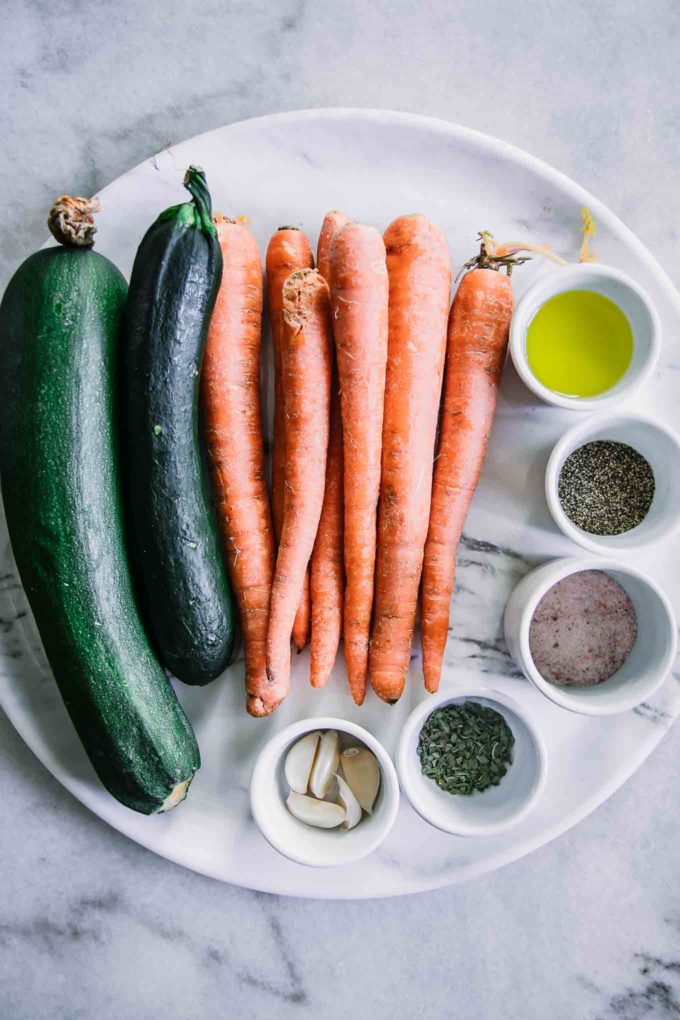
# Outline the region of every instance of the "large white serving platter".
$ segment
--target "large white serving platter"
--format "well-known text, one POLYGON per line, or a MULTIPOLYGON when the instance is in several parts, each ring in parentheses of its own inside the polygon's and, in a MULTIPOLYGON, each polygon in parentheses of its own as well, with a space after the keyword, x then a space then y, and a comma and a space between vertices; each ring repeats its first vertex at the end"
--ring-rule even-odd
MULTIPOLYGON (((48 670, 10 554, 4 522, 0 526, 1 567, 0 704, 36 756, 84 804, 118 830, 157 853, 196 871, 250 888, 291 895, 341 898, 386 896, 430 889, 485 873, 530 852, 574 825, 620 786, 653 750, 680 710, 680 673, 669 677, 653 702, 622 716, 600 719, 579 717, 554 706, 516 673, 503 644, 501 622, 503 607, 514 584, 537 561, 578 551, 553 526, 543 496, 543 473, 551 447, 576 415, 537 403, 507 363, 488 457, 460 550, 444 685, 474 681, 508 692, 536 714, 549 751, 549 779, 538 807, 517 828, 493 838, 465 839, 431 829, 403 799, 396 826, 383 847, 358 865, 335 869, 307 869, 281 858, 261 837, 249 814, 248 781, 256 754, 273 732, 307 715, 345 716, 369 728, 393 754, 404 717, 424 695, 416 646, 407 693, 393 708, 370 695, 362 709, 352 705, 341 665, 323 693, 308 688, 308 654, 295 658, 292 695, 268 721, 251 720, 244 711, 242 660, 206 690, 176 687, 198 735, 204 764, 185 803, 171 814, 147 819, 120 806, 100 787, 79 743, 48 670)), ((231 125, 173 147, 144 162, 102 191, 97 248, 128 274, 139 239, 160 210, 185 198, 180 179, 189 162, 204 166, 217 209, 250 217, 263 254, 269 236, 280 224, 299 224, 315 242, 324 213, 334 207, 382 229, 398 214, 420 210, 446 231, 454 268, 475 253, 477 231, 490 228, 498 239, 550 243, 564 257, 575 258, 579 244, 579 208, 586 204, 596 216, 598 258, 628 272, 647 288, 658 308, 664 331, 663 354, 655 377, 628 407, 653 413, 677 428, 680 421, 676 336, 680 322, 680 302, 668 278, 641 243, 606 207, 557 171, 503 142, 441 121, 383 111, 321 110, 276 115, 231 125)), ((664 588, 677 607, 680 584, 677 543, 635 558, 664 588)), ((536 260, 514 273, 517 296, 537 274, 555 270, 536 260)), ((265 405, 271 419, 271 366, 265 341, 265 405)))

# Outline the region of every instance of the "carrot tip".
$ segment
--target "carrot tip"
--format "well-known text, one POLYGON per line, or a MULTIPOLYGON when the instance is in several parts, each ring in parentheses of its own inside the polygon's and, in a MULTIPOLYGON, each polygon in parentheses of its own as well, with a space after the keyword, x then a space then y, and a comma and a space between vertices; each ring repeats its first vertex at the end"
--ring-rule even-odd
POLYGON ((247 701, 247 710, 250 715, 256 718, 263 718, 272 714, 280 705, 282 701, 272 702, 270 703, 265 701, 260 697, 249 695, 247 701))
POLYGON ((438 669, 433 663, 428 661, 430 657, 426 649, 425 654, 425 662, 423 672, 424 685, 425 689, 428 693, 435 693, 438 691, 441 677, 441 664, 438 669))

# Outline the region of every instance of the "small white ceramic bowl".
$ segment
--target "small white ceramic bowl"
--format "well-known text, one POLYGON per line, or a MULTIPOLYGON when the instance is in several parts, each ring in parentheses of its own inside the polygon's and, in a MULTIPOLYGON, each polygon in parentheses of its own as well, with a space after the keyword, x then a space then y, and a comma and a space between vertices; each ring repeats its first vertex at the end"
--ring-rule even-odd
POLYGON ((535 686, 554 703, 574 712, 589 715, 611 715, 630 710, 651 697, 663 682, 675 658, 677 639, 676 621, 669 600, 657 585, 638 570, 611 559, 564 558, 550 561, 536 568, 524 577, 512 592, 504 613, 504 626, 506 642, 513 660, 535 686), (529 648, 529 629, 536 608, 543 597, 556 583, 573 573, 586 570, 602 570, 619 582, 630 597, 636 613, 638 628, 637 637, 631 653, 619 670, 607 680, 594 686, 573 688, 551 683, 544 679, 535 665, 529 648))
POLYGON ((566 536, 592 552, 608 554, 633 553, 670 536, 680 523, 680 440, 667 426, 648 417, 630 414, 610 414, 594 416, 568 430, 554 447, 546 468, 545 487, 548 506, 555 522, 566 536), (614 536, 602 536, 590 534, 572 523, 563 510, 558 495, 559 478, 566 459, 577 449, 589 442, 607 440, 628 444, 644 457, 651 466, 655 480, 655 490, 652 503, 644 520, 636 527, 625 533, 614 536))
POLYGON ((444 831, 463 836, 488 836, 504 831, 517 824, 534 806, 544 787, 547 774, 547 757, 544 742, 529 713, 513 699, 496 690, 484 687, 456 685, 424 700, 410 713, 402 731, 397 756, 397 766, 401 785, 413 808, 429 823, 444 831), (419 735, 423 725, 434 711, 443 706, 472 700, 491 708, 503 715, 515 738, 512 764, 498 786, 469 796, 453 795, 441 790, 434 781, 423 775, 417 752, 419 735))
POLYGON ((536 395, 549 404, 579 411, 593 411, 609 408, 627 398, 651 375, 656 363, 661 345, 659 316, 647 293, 631 278, 614 268, 595 264, 577 264, 556 269, 539 278, 523 295, 514 312, 510 332, 510 352, 517 371, 524 382, 536 395), (587 290, 597 292, 613 301, 626 315, 633 333, 634 346, 631 362, 625 374, 615 386, 598 396, 581 398, 553 391, 542 384, 533 373, 529 365, 526 352, 527 330, 536 312, 552 297, 570 290, 587 290))
POLYGON ((273 736, 260 752, 251 778, 250 799, 252 814, 262 834, 273 847, 286 857, 301 864, 321 867, 348 864, 363 858, 383 842, 395 822, 399 804, 399 783, 393 763, 387 752, 377 739, 364 728, 348 721, 331 717, 319 717, 298 721, 273 736), (301 822, 290 813, 286 805, 288 790, 284 775, 285 756, 290 746, 305 734, 315 730, 338 730, 342 747, 365 745, 377 757, 381 771, 381 785, 372 814, 364 816, 359 824, 349 831, 319 829, 301 822))

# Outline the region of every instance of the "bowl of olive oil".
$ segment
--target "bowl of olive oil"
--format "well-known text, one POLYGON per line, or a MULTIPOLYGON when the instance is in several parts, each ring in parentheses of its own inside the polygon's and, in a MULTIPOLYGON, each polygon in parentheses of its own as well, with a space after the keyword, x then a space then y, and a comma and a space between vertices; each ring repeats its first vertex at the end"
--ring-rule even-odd
POLYGON ((627 397, 647 379, 653 370, 659 353, 660 335, 658 314, 644 290, 625 274, 611 267, 586 264, 556 269, 539 278, 524 294, 515 311, 510 334, 511 356, 521 378, 534 393, 548 403, 571 409, 589 411, 610 407, 627 397))

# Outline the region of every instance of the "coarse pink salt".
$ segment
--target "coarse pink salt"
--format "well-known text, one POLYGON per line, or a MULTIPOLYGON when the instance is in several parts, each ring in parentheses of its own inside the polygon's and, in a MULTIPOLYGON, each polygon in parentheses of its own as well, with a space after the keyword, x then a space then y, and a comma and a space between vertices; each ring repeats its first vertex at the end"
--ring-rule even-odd
POLYGON ((539 602, 530 623, 529 644, 534 664, 544 679, 552 683, 568 686, 591 686, 605 681, 618 671, 629 656, 637 637, 637 619, 633 605, 626 591, 616 580, 603 571, 588 570, 571 574, 552 587, 539 602))

